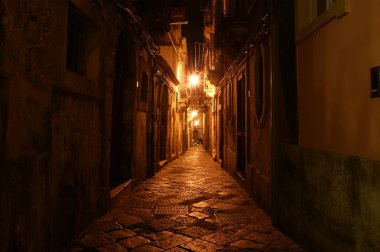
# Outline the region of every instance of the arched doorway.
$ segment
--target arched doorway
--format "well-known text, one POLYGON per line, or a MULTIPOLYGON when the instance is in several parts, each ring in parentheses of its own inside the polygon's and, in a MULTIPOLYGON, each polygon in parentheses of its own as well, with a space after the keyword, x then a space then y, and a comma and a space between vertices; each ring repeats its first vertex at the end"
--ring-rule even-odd
POLYGON ((131 45, 132 41, 128 37, 127 33, 121 33, 117 42, 115 54, 115 74, 113 86, 112 119, 110 161, 110 185, 113 188, 131 179, 132 177, 132 170, 133 148, 134 144, 133 139, 134 132, 135 96, 135 88, 133 80, 134 72, 135 67, 131 63, 135 53, 127 48, 134 48, 131 45))

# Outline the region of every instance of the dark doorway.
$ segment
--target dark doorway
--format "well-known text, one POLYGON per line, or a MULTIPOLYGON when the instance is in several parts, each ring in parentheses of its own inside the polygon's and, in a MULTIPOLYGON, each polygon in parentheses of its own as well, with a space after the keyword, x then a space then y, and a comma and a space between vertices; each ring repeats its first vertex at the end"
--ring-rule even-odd
POLYGON ((115 57, 115 74, 113 86, 112 122, 111 135, 110 166, 110 184, 112 188, 132 178, 132 164, 133 142, 133 126, 134 104, 135 97, 128 86, 128 78, 130 77, 128 73, 128 68, 130 65, 128 59, 128 39, 126 34, 121 34, 119 37, 116 48, 115 57))
POLYGON ((198 143, 200 138, 200 136, 198 135, 200 135, 198 130, 196 128, 193 132, 193 143, 198 143))
POLYGON ((219 114, 219 154, 219 161, 221 161, 221 166, 224 167, 224 163, 223 161, 224 155, 223 157, 224 149, 223 151, 224 141, 224 119, 223 115, 224 107, 224 92, 221 92, 220 96, 219 97, 219 107, 220 105, 219 114))
MULTIPOLYGON (((223 154, 224 136, 223 117, 223 111, 221 108, 219 111, 219 159, 222 161, 223 161, 223 154)), ((222 163, 222 167, 223 167, 223 163, 222 163)))
POLYGON ((245 153, 245 77, 243 73, 238 80, 237 85, 237 146, 237 171, 244 179, 245 175, 246 158, 245 153))
POLYGON ((164 86, 162 91, 161 104, 161 113, 160 140, 160 161, 167 160, 167 131, 168 111, 168 90, 166 86, 164 86))

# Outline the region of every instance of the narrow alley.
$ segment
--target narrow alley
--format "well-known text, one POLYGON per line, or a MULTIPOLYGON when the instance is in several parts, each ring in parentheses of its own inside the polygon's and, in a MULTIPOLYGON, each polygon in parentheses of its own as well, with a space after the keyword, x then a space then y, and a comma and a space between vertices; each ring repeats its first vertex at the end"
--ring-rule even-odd
POLYGON ((341 252, 380 252, 380 40, 378 12, 380 1, 370 0, 40 0, 22 1, 0 0, 0 252, 172 251, 280 251, 341 252))
POLYGON ((304 251, 271 225, 271 220, 225 171, 221 169, 219 164, 212 161, 211 156, 200 146, 196 146, 189 149, 183 156, 167 165, 155 176, 146 180, 131 193, 112 206, 110 211, 92 224, 82 232, 74 246, 67 251, 90 251, 95 248, 99 251, 125 251, 129 250, 146 252, 151 251, 304 251))

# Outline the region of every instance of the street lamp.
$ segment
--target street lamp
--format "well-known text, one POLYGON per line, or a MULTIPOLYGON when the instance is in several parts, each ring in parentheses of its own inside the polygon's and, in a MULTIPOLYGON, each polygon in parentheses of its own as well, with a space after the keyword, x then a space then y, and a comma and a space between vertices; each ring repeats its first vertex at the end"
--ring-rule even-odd
POLYGON ((192 74, 190 77, 190 84, 194 86, 198 84, 199 82, 199 76, 195 74, 192 74))

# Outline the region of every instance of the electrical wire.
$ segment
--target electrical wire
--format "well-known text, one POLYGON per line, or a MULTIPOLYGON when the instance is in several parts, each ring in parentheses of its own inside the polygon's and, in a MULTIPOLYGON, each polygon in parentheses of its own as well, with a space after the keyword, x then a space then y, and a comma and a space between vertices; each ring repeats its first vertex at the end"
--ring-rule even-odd
POLYGON ((140 40, 142 44, 146 46, 146 48, 152 55, 156 55, 160 54, 160 52, 159 48, 154 42, 150 35, 146 30, 143 25, 141 21, 129 8, 122 5, 117 1, 119 0, 114 0, 115 4, 126 12, 128 15, 129 20, 132 27, 137 35, 140 36, 140 40))

